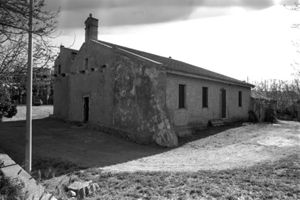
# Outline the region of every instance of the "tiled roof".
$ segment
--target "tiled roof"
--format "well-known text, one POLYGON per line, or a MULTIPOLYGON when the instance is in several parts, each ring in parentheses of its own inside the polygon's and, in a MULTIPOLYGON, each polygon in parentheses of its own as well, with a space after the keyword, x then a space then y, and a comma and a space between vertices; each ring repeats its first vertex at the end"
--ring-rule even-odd
POLYGON ((217 80, 231 83, 241 85, 247 87, 254 87, 254 86, 248 83, 217 73, 203 68, 199 67, 180 61, 174 59, 161 56, 145 52, 114 44, 103 41, 97 41, 100 43, 102 43, 110 46, 114 46, 128 51, 133 53, 144 57, 161 63, 169 70, 174 71, 196 75, 213 79, 213 80, 217 80))

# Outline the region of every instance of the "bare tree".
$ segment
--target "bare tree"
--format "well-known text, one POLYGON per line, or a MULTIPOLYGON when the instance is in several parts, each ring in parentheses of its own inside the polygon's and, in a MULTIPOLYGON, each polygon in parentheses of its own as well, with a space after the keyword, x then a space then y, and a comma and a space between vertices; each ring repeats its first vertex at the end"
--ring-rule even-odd
MULTIPOLYGON (((27 60, 27 35, 28 29, 29 7, 27 0, 0 0, 0 87, 6 87, 14 85, 18 79, 25 75, 27 60)), ((48 11, 45 4, 45 0, 34 0, 33 19, 33 27, 34 43, 33 58, 35 67, 47 67, 54 58, 56 50, 50 41, 57 25, 56 17, 59 11, 48 11)))
POLYGON ((285 113, 286 111, 293 112, 293 107, 300 99, 300 83, 299 79, 295 79, 291 81, 286 81, 273 79, 271 80, 267 80, 255 83, 256 87, 255 86, 255 90, 261 94, 265 95, 266 97, 276 101, 279 113, 285 113))
MULTIPOLYGON (((300 61, 299 56, 300 58, 300 41, 298 40, 293 40, 292 42, 296 49, 296 51, 299 55, 297 56, 298 60, 297 58, 291 65, 294 67, 295 71, 295 77, 296 81, 299 81, 300 77, 300 61)), ((282 0, 281 2, 284 7, 291 11, 300 11, 300 1, 298 0, 282 0)), ((292 28, 298 30, 300 29, 300 20, 299 23, 296 23, 292 25, 292 28)))

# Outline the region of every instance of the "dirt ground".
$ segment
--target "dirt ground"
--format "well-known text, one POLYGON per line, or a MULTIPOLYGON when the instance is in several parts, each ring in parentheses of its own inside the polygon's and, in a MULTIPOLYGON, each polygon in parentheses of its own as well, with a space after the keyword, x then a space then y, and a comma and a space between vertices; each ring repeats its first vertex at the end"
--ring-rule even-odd
MULTIPOLYGON (((42 106, 33 106, 32 109, 32 118, 35 119, 41 119, 46 118, 53 114, 53 106, 49 105, 50 106, 46 105, 42 106)), ((17 111, 18 111, 16 115, 12 118, 4 118, 3 120, 4 122, 15 121, 24 121, 26 118, 26 107, 25 105, 21 105, 17 107, 17 111)))
MULTIPOLYGON (((34 118, 44 118, 34 120, 33 125, 33 159, 46 158, 44 157, 55 158, 69 161, 85 168, 95 167, 102 168, 107 171, 181 171, 217 170, 251 166, 266 161, 273 161, 289 155, 300 153, 300 122, 295 122, 282 121, 277 124, 248 124, 238 127, 227 127, 215 128, 200 132, 188 139, 184 139, 181 146, 171 149, 163 148, 153 145, 139 145, 116 136, 110 135, 95 131, 86 129, 72 124, 46 117, 52 113, 52 106, 40 106, 33 109, 33 114, 34 118)), ((14 118, 0 123, 0 148, 10 155, 13 159, 22 164, 24 159, 25 134, 24 107, 18 107, 19 115, 14 118)))
POLYGON ((248 124, 241 127, 233 128, 205 138, 190 142, 182 146, 167 152, 152 156, 143 158, 129 162, 112 166, 104 167, 104 170, 121 172, 126 171, 175 171, 180 172, 187 171, 210 170, 219 170, 252 166, 265 161, 274 161, 287 156, 300 153, 300 122, 281 121, 276 124, 248 124))

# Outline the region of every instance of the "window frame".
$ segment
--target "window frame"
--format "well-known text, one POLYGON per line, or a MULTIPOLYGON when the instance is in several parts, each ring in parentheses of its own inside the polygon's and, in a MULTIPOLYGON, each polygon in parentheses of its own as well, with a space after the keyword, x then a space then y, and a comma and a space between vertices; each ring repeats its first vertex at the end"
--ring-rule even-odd
POLYGON ((242 99, 242 91, 238 91, 238 107, 242 107, 242 103, 243 105, 242 101, 243 97, 242 99))
POLYGON ((202 108, 208 108, 208 87, 202 87, 202 108))
POLYGON ((178 109, 185 109, 186 107, 186 85, 184 84, 179 84, 178 87, 178 109))
POLYGON ((84 63, 85 69, 88 69, 89 63, 89 59, 87 58, 85 58, 85 65, 84 63))
POLYGON ((61 74, 61 64, 59 64, 57 68, 57 74, 61 74))

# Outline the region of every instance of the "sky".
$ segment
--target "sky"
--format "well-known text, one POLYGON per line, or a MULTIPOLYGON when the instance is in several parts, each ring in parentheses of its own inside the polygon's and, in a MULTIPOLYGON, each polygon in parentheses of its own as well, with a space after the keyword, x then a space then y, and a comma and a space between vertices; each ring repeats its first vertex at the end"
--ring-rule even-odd
POLYGON ((99 20, 99 28, 98 39, 168 57, 179 60, 242 80, 251 82, 272 79, 290 80, 294 78, 292 74, 296 71, 292 65, 295 61, 299 61, 300 54, 296 53, 297 49, 293 43, 300 40, 300 30, 292 28, 292 24, 300 23, 300 11, 293 11, 287 8, 298 0, 174 0, 54 0, 46 0, 47 6, 51 9, 60 9, 57 37, 54 42, 58 45, 62 45, 79 50, 84 41, 84 22, 90 13, 99 20))

